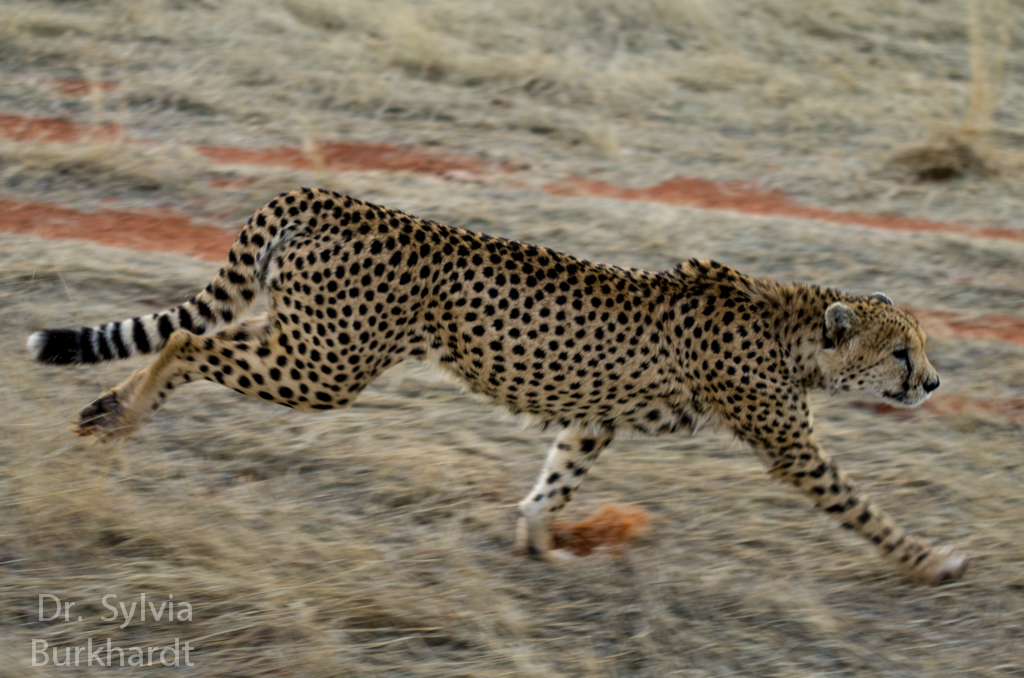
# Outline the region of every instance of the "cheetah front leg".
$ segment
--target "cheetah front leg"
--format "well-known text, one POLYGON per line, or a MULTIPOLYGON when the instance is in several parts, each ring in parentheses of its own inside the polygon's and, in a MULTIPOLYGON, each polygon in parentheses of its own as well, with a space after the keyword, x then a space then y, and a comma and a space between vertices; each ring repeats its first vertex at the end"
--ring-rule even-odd
POLYGON ((838 519, 843 527, 853 530, 876 546, 881 556, 913 579, 926 583, 935 584, 960 578, 966 570, 967 560, 949 547, 938 548, 919 536, 906 532, 886 513, 858 490, 854 483, 813 440, 802 445, 792 448, 776 460, 769 472, 772 476, 791 483, 808 495, 818 507, 838 519))
POLYGON ((582 484, 584 476, 601 453, 614 439, 614 431, 606 428, 595 429, 591 428, 569 427, 561 432, 552 447, 536 484, 519 506, 520 515, 516 533, 516 553, 542 559, 550 557, 552 543, 551 526, 558 512, 562 510, 582 484))
MULTIPOLYGON (((208 363, 201 365, 197 361, 198 353, 224 350, 234 351, 258 345, 268 336, 271 325, 266 316, 260 316, 222 330, 214 335, 205 338, 185 330, 178 330, 171 334, 166 344, 154 361, 138 370, 119 385, 108 391, 81 411, 78 418, 72 422, 72 431, 82 436, 93 435, 107 442, 126 438, 152 418, 174 388, 197 377, 211 378, 214 373, 221 375, 222 384, 225 370, 229 376, 233 370, 230 366, 219 371, 208 363), (210 374, 203 374, 199 369, 203 369, 210 374)), ((214 361, 219 363, 221 359, 215 357, 214 361)))

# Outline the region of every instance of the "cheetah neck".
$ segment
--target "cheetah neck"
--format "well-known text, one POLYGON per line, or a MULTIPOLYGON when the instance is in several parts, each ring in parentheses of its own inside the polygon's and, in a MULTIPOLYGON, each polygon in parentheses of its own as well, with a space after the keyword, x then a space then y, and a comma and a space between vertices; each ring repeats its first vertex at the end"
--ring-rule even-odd
POLYGON ((805 388, 809 389, 826 387, 817 359, 821 346, 825 310, 831 303, 847 298, 841 293, 832 289, 800 284, 776 284, 772 296, 775 302, 774 326, 775 332, 783 348, 783 354, 791 377, 805 388))

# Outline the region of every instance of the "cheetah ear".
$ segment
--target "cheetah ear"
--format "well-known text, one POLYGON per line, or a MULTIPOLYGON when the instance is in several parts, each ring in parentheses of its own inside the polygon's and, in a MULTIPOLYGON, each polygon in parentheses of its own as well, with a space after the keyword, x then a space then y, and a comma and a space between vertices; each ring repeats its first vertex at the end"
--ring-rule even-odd
POLYGON ((859 322, 859 317, 853 309, 840 302, 834 302, 825 310, 825 321, 823 331, 823 349, 834 349, 849 338, 859 322))
POLYGON ((879 301, 889 306, 893 306, 893 301, 886 295, 880 292, 877 292, 872 294, 868 297, 869 299, 879 301))

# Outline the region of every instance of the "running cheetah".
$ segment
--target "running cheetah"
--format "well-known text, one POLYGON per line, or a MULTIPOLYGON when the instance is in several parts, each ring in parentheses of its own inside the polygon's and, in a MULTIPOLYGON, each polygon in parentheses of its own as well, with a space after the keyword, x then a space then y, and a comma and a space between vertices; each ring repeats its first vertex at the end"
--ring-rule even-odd
POLYGON ((940 383, 925 354, 925 335, 916 320, 882 295, 861 298, 824 288, 754 279, 716 262, 693 260, 662 273, 591 263, 540 247, 449 227, 328 191, 303 189, 280 195, 254 214, 228 253, 227 262, 203 292, 169 311, 89 328, 41 330, 27 344, 36 361, 57 364, 92 363, 157 352, 156 359, 84 409, 72 428, 79 434, 121 439, 148 421, 176 387, 199 378, 215 381, 244 394, 304 411, 345 408, 387 367, 409 358, 433 361, 478 393, 509 410, 561 428, 535 486, 520 505, 516 550, 538 557, 552 557, 550 524, 579 488, 587 471, 620 430, 659 435, 717 425, 750 445, 773 476, 796 486, 824 511, 874 544, 882 556, 911 578, 933 584, 961 577, 967 559, 904 531, 857 488, 816 442, 806 393, 811 389, 870 392, 896 407, 920 405, 940 383), (270 312, 241 322, 237 319, 264 289, 269 292, 270 312))

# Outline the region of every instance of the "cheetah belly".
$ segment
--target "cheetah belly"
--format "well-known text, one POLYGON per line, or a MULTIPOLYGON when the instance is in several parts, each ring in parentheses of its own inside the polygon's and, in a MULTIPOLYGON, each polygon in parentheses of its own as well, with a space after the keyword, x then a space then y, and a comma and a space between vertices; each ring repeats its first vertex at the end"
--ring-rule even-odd
POLYGON ((630 429, 648 435, 654 436, 675 433, 682 430, 695 431, 703 418, 694 408, 687 397, 680 399, 677 393, 670 398, 654 398, 649 401, 645 398, 639 400, 616 420, 617 427, 621 429, 630 429))

